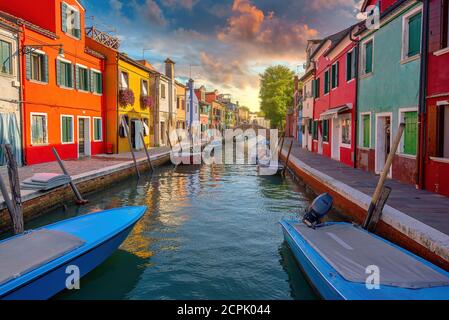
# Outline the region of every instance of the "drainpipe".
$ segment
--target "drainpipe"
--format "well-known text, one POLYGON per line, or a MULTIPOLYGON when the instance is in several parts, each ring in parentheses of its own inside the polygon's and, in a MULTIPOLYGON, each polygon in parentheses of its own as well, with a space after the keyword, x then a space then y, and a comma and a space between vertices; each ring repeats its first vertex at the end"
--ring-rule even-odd
POLYGON ((20 73, 20 90, 19 96, 20 94, 20 100, 19 104, 21 119, 20 127, 21 133, 22 151, 22 155, 23 165, 27 165, 26 138, 27 136, 25 122, 24 120, 26 116, 25 111, 25 103, 26 97, 25 93, 26 93, 25 87, 26 75, 26 61, 20 62, 24 57, 21 50, 25 47, 25 32, 26 30, 23 24, 21 25, 22 33, 22 38, 19 31, 18 37, 19 37, 17 42, 19 47, 18 56, 17 60, 18 66, 17 72, 20 73))
POLYGON ((419 112, 418 119, 418 141, 417 164, 417 187, 420 189, 424 189, 425 185, 425 157, 427 156, 426 151, 426 107, 427 85, 428 46, 429 30, 429 0, 420 0, 423 2, 422 45, 421 43, 422 49, 420 68, 419 112))
POLYGON ((353 120, 354 122, 354 158, 353 167, 357 169, 358 141, 358 118, 357 114, 358 104, 359 82, 359 46, 359 39, 357 39, 353 38, 353 34, 352 33, 353 29, 351 29, 350 34, 350 39, 351 41, 356 43, 356 46, 354 47, 355 57, 355 87, 356 85, 355 92, 355 103, 353 113, 354 111, 355 116, 353 120))

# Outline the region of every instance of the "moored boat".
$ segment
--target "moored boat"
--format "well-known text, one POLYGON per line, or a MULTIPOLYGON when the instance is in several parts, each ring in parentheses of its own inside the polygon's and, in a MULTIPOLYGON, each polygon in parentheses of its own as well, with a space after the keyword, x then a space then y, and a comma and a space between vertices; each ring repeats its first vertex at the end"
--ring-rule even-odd
POLYGON ((332 300, 443 300, 449 299, 449 273, 425 260, 392 243, 350 223, 336 222, 322 224, 317 226, 313 229, 298 221, 281 220, 285 239, 310 282, 322 298, 332 300))
POLYGON ((59 292, 67 288, 67 282, 72 270, 78 270, 81 278, 103 262, 120 246, 134 226, 145 213, 146 207, 140 207, 125 207, 97 212, 73 218, 59 222, 6 239, 0 242, 0 299, 17 300, 41 300, 50 298, 59 292))

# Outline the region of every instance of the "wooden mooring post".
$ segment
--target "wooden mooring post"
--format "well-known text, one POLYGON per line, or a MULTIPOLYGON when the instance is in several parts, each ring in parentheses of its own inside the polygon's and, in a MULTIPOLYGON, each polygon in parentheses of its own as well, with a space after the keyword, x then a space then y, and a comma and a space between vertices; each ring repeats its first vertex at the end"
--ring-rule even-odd
POLYGON ((284 177, 286 173, 286 172, 289 162, 289 160, 293 144, 293 140, 292 140, 290 145, 288 153, 285 164, 282 174, 284 177))
POLYGON ((12 199, 9 198, 8 191, 4 182, 0 175, 0 189, 8 209, 12 221, 14 234, 20 234, 24 232, 23 210, 22 203, 17 163, 13 153, 12 146, 8 144, 3 146, 4 151, 7 162, 10 189, 11 191, 12 199))
POLYGON ((132 145, 130 134, 128 130, 128 126, 126 122, 124 117, 122 115, 121 120, 121 124, 123 127, 128 140, 128 142, 132 156, 136 172, 137 177, 140 178, 141 176, 137 163, 136 157, 134 153, 134 151, 132 145))
POLYGON ((154 172, 153 164, 152 164, 150 156, 147 149, 146 144, 145 146, 144 136, 142 132, 140 132, 140 136, 144 147, 144 149, 151 172, 154 172))
POLYGON ((84 205, 88 203, 88 200, 84 199, 80 193, 76 186, 73 182, 68 172, 55 147, 54 148, 53 146, 52 151, 61 169, 64 174, 70 177, 70 181, 69 184, 77 199, 76 204, 80 205, 84 205))

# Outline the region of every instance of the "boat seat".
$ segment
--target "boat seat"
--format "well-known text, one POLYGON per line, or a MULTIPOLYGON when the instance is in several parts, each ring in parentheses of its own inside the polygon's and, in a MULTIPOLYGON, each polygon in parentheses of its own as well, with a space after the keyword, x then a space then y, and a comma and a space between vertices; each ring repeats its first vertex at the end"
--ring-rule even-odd
POLYGON ((378 238, 351 224, 340 224, 336 223, 319 228, 314 230, 303 225, 295 225, 296 229, 311 246, 315 250, 347 281, 365 284, 368 276, 367 269, 371 265, 379 268, 381 285, 413 289, 436 287, 449 285, 449 278, 435 270, 418 259, 404 252, 398 248, 378 238))
POLYGON ((73 250, 82 246, 86 242, 76 237, 66 233, 50 230, 37 230, 25 234, 2 242, 0 242, 0 285, 4 284, 9 281, 29 272, 51 261, 56 259, 73 250))

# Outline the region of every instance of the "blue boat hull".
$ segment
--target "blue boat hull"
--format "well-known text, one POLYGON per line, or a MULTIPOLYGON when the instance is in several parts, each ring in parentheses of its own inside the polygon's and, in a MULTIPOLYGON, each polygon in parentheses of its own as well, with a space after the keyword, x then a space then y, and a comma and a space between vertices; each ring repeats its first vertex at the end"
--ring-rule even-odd
MULTIPOLYGON (((297 221, 291 221, 281 220, 280 223, 282 227, 285 239, 288 244, 306 277, 317 292, 321 297, 327 300, 449 300, 449 286, 444 286, 416 289, 412 289, 382 285, 378 290, 369 290, 364 283, 350 282, 343 278, 300 234, 293 226, 301 223, 297 221)), ((449 278, 449 273, 421 258, 375 235, 371 235, 381 240, 415 259, 449 278)), ((346 224, 344 223, 329 223, 332 224, 346 224)))
MULTIPOLYGON (((16 279, 0 287, 0 299, 9 300, 46 300, 67 288, 66 283, 71 274, 67 267, 72 266, 78 266, 80 279, 102 263, 115 252, 127 237, 135 225, 144 214, 146 207, 129 207, 104 211, 70 219, 42 228, 49 230, 55 230, 69 233, 85 241, 84 245, 16 279)), ((79 286, 82 290, 82 280, 79 286)))

